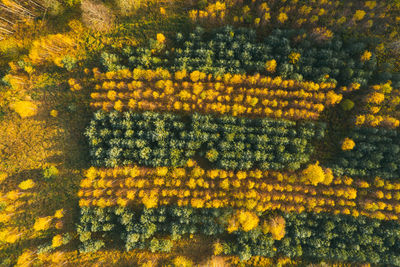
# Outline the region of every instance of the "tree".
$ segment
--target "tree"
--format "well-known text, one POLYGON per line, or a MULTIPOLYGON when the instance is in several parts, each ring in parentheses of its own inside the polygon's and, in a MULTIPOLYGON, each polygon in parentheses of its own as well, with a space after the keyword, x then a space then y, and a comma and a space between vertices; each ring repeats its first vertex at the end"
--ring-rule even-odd
POLYGON ((31 101, 18 101, 14 103, 13 103, 11 107, 22 117, 20 118, 24 118, 33 116, 37 114, 37 110, 38 108, 36 104, 31 101))
POLYGON ((62 235, 58 234, 59 235, 55 235, 52 240, 52 247, 55 248, 59 247, 59 246, 63 245, 63 239, 62 235))
POLYGON ((269 233, 271 233, 274 240, 280 240, 286 235, 285 228, 286 223, 284 218, 281 216, 274 216, 276 217, 271 217, 268 221, 264 221, 262 228, 264 234, 269 233))
POLYGON ((83 22, 88 26, 93 29, 99 31, 108 31, 114 26, 115 22, 115 16, 111 10, 107 6, 100 2, 89 0, 81 0, 82 18, 83 22))
POLYGON ((26 180, 20 183, 20 184, 17 186, 23 190, 25 190, 33 188, 35 185, 35 184, 32 179, 27 179, 29 180, 26 180))
POLYGON ((46 216, 48 217, 43 217, 36 219, 34 224, 33 229, 36 231, 44 231, 50 228, 51 224, 53 218, 50 216, 46 216))
POLYGON ((352 150, 354 148, 355 144, 355 142, 351 139, 347 137, 342 141, 342 145, 341 148, 343 151, 352 150))
POLYGON ((310 183, 315 186, 319 183, 323 182, 325 179, 325 174, 323 170, 319 165, 319 164, 318 160, 315 164, 309 164, 307 168, 302 171, 302 179, 305 181, 310 183))

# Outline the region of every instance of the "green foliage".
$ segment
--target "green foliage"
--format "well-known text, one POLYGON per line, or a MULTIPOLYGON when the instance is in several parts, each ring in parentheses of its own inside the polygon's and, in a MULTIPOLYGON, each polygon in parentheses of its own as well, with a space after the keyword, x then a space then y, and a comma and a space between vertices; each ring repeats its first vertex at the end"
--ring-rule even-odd
POLYGON ((355 105, 354 102, 349 99, 346 99, 340 103, 341 106, 344 111, 348 111, 352 109, 353 109, 354 105, 355 105))
POLYGON ((210 34, 199 28, 185 38, 181 33, 177 37, 178 45, 174 58, 174 65, 179 69, 185 69, 189 71, 198 70, 208 73, 251 73, 256 72, 265 73, 265 62, 275 59, 277 63, 277 70, 274 74, 286 78, 310 80, 320 82, 328 80, 346 85, 355 82, 365 85, 371 77, 376 67, 376 59, 374 55, 367 63, 360 60, 362 54, 367 47, 367 43, 356 40, 346 41, 339 35, 328 41, 318 42, 311 38, 300 38, 306 32, 302 30, 283 30, 277 29, 267 36, 263 42, 258 41, 254 30, 245 28, 236 29, 231 27, 225 27, 216 30, 210 34), (292 53, 299 53, 301 58, 296 62, 291 62, 288 57, 292 53))
POLYGON ((108 113, 99 110, 86 131, 91 149, 91 156, 95 165, 111 167, 136 163, 147 166, 184 166, 189 158, 193 157, 196 152, 211 162, 214 167, 235 170, 257 167, 263 169, 282 169, 287 168, 293 170, 300 168, 301 164, 306 163, 312 150, 310 143, 311 139, 323 137, 324 125, 320 124, 272 120, 268 119, 249 119, 226 116, 220 118, 211 116, 194 114, 189 118, 184 118, 177 115, 148 112, 140 113, 128 112, 120 113, 115 111, 108 113), (184 121, 189 121, 185 125, 184 121))
POLYGON ((70 7, 74 7, 81 3, 81 0, 63 0, 63 1, 66 5, 70 7))
POLYGON ((400 141, 398 131, 394 130, 373 128, 354 128, 348 134, 347 132, 348 137, 354 141, 356 145, 352 150, 341 151, 330 165, 335 173, 339 175, 345 174, 351 176, 373 177, 378 176, 385 179, 397 179, 400 175, 400 141))
POLYGON ((68 55, 64 57, 61 62, 62 62, 62 63, 64 67, 65 68, 69 71, 71 71, 73 69, 77 67, 77 59, 74 57, 68 55))
MULTIPOLYGON (((168 206, 163 206, 158 208, 134 210, 126 208, 108 208, 101 212, 102 216, 97 216, 99 208, 82 208, 80 228, 88 229, 99 220, 102 221, 107 217, 116 224, 120 223, 122 227, 121 237, 126 243, 127 250, 135 248, 148 248, 152 251, 170 251, 173 241, 161 239, 157 235, 161 233, 173 236, 184 236, 190 234, 197 234, 210 236, 221 241, 224 254, 232 254, 239 255, 242 260, 246 260, 253 256, 273 257, 277 254, 289 257, 303 257, 317 263, 322 260, 358 262, 370 262, 376 264, 388 264, 394 266, 400 266, 400 258, 397 252, 400 241, 400 224, 395 221, 382 221, 361 216, 357 217, 319 213, 292 213, 283 215, 286 222, 285 230, 287 234, 280 240, 274 240, 270 233, 264 235, 260 226, 247 232, 240 230, 235 231, 230 234, 226 231, 227 222, 223 218, 228 218, 233 211, 229 209, 214 209, 168 206)), ((94 243, 99 241, 88 241, 84 238, 88 251, 95 248, 94 243)), ((92 230, 97 234, 103 233, 96 228, 92 230)), ((85 234, 78 227, 78 232, 81 236, 85 234)), ((269 215, 267 215, 259 219, 268 219, 269 215)))
POLYGON ((302 256, 306 258, 318 260, 328 260, 358 262, 370 262, 376 264, 386 264, 398 266, 399 262, 399 256, 396 250, 400 240, 400 225, 394 221, 381 221, 364 217, 355 217, 344 215, 340 215, 303 213, 301 214, 288 214, 284 215, 286 222, 286 235, 278 244, 278 250, 291 257, 302 256), (296 249, 297 244, 300 244, 301 250, 296 249))
POLYGON ((114 71, 118 70, 123 69, 123 65, 122 67, 120 64, 121 59, 115 54, 108 53, 106 52, 102 52, 101 55, 101 61, 102 65, 106 68, 107 71, 114 71))
POLYGON ((101 111, 95 113, 95 118, 91 122, 86 132, 91 148, 91 154, 94 165, 111 167, 136 163, 147 166, 183 166, 194 153, 194 149, 199 147, 189 148, 190 140, 187 128, 179 116, 165 113, 164 114, 149 112, 140 113, 128 112, 121 113, 115 112, 105 113, 101 111))
POLYGON ((170 68, 174 71, 185 69, 190 72, 196 70, 217 75, 228 73, 259 73, 269 75, 278 75, 285 79, 310 80, 317 82, 330 81, 345 85, 352 83, 358 83, 365 86, 376 71, 376 57, 374 53, 368 61, 362 61, 361 56, 368 47, 373 52, 374 45, 370 41, 353 39, 348 40, 338 35, 329 40, 321 42, 311 37, 302 37, 306 30, 286 30, 276 29, 262 41, 258 39, 254 30, 247 28, 235 28, 228 26, 208 32, 199 27, 187 36, 179 32, 176 37, 176 47, 169 50, 161 49, 156 49, 156 54, 151 40, 149 46, 137 47, 125 47, 122 51, 116 52, 115 57, 127 58, 129 60, 116 60, 122 65, 115 65, 110 61, 104 60, 104 54, 102 62, 107 70, 113 70, 117 66, 135 68, 139 67, 154 69, 158 67, 170 68), (265 69, 266 62, 274 59, 277 63, 276 71, 271 73, 265 69), (297 53, 301 56, 295 62, 289 58, 292 53, 297 53))
POLYGON ((259 168, 266 170, 269 169, 289 169, 294 170, 300 168, 300 165, 308 161, 312 148, 310 144, 311 139, 323 137, 324 129, 324 125, 311 123, 297 123, 283 120, 238 118, 230 116, 216 117, 208 115, 202 115, 194 114, 192 117, 192 129, 194 137, 205 145, 207 149, 199 151, 200 155, 205 157, 218 168, 232 170, 259 168))
POLYGON ((50 179, 54 178, 58 175, 59 171, 56 166, 52 166, 45 168, 43 171, 43 177, 46 179, 50 179))

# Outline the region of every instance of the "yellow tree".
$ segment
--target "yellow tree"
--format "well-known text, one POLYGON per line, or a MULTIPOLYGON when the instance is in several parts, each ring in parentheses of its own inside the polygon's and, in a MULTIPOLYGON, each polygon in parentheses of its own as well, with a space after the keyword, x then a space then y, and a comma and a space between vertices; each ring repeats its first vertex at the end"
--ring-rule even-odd
POLYGON ((267 221, 264 221, 262 228, 263 232, 266 233, 271 233, 274 240, 281 240, 285 235, 285 221, 283 217, 281 216, 276 216, 271 218, 267 221))
POLYGON ((40 231, 44 231, 50 228, 51 224, 53 218, 50 216, 46 216, 48 217, 43 217, 36 219, 36 220, 33 227, 34 230, 39 232, 40 231))
POLYGON ((31 117, 37 114, 37 110, 38 108, 36 104, 31 101, 18 101, 14 103, 11 106, 12 109, 21 116, 21 118, 31 117))
POLYGON ((323 182, 325 179, 325 173, 323 169, 319 166, 319 162, 318 161, 314 164, 310 164, 307 168, 303 170, 302 175, 302 180, 306 182, 310 183, 315 186, 316 185, 319 183, 323 182))

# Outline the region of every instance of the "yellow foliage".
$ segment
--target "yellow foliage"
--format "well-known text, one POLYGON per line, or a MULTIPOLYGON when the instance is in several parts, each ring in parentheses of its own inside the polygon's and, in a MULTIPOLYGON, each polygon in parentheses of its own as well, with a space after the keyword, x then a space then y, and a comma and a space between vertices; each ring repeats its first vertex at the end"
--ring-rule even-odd
POLYGON ((52 111, 51 109, 50 115, 53 117, 57 117, 58 115, 58 111, 53 109, 52 111))
POLYGON ((342 99, 343 96, 341 94, 337 94, 333 91, 328 91, 326 95, 326 99, 325 104, 328 105, 333 105, 339 103, 342 99))
POLYGON ((365 4, 365 6, 372 10, 373 9, 376 7, 376 1, 366 1, 365 4))
POLYGON ((355 142, 351 139, 346 137, 342 142, 342 144, 341 148, 343 151, 352 150, 355 146, 355 142))
POLYGON ((160 7, 160 14, 165 15, 166 13, 166 11, 164 7, 160 7))
POLYGON ((271 233, 274 240, 281 240, 285 235, 285 221, 283 217, 279 216, 276 216, 271 218, 267 221, 264 221, 262 228, 264 234, 269 233, 271 233))
POLYGON ((190 75, 190 77, 191 81, 196 82, 200 79, 201 73, 198 71, 193 71, 190 75))
POLYGON ((15 112, 17 112, 21 117, 22 118, 30 117, 36 115, 37 113, 37 105, 34 103, 30 101, 18 101, 14 103, 13 103, 11 107, 13 108, 15 112))
POLYGON ((314 164, 309 164, 307 168, 303 170, 302 175, 303 180, 304 180, 310 183, 315 186, 319 183, 323 182, 325 179, 325 174, 322 168, 319 166, 319 162, 318 161, 314 164))
POLYGON ((195 208, 203 208, 204 206, 205 201, 201 199, 197 198, 192 198, 190 202, 191 206, 195 208))
POLYGON ((175 79, 178 80, 183 80, 187 75, 187 74, 186 70, 180 70, 182 71, 177 71, 175 74, 175 79))
POLYGON ((96 178, 97 176, 97 171, 95 167, 90 167, 86 172, 85 177, 86 177, 90 180, 92 180, 96 178))
POLYGON ((225 191, 229 190, 229 179, 225 179, 220 182, 220 187, 225 190, 227 190, 225 191))
POLYGON ((281 12, 278 17, 278 21, 282 23, 284 23, 288 18, 287 14, 283 12, 281 12))
POLYGON ((363 10, 356 10, 355 15, 354 13, 353 19, 356 21, 362 20, 366 14, 367 13, 363 10))
POLYGON ((183 256, 178 256, 174 258, 172 262, 174 266, 175 267, 191 267, 193 266, 193 262, 189 259, 183 256))
POLYGON ((64 261, 64 253, 60 251, 56 251, 58 252, 53 253, 50 258, 50 259, 53 263, 57 263, 60 264, 63 259, 64 261))
POLYGON ((52 247, 55 248, 56 248, 62 245, 62 241, 63 241, 62 235, 58 234, 59 235, 54 236, 52 240, 52 247))
POLYGON ((191 159, 190 159, 186 162, 186 166, 190 168, 194 166, 195 164, 196 166, 196 161, 195 161, 191 159))
POLYGON ((156 175, 159 176, 165 176, 168 172, 168 168, 166 167, 157 167, 156 170, 156 175))
POLYGON ((136 177, 140 175, 140 169, 136 166, 134 167, 130 170, 130 173, 129 173, 132 178, 136 177))
POLYGON ((324 170, 325 176, 325 178, 323 182, 322 183, 326 185, 332 184, 330 183, 332 182, 334 177, 333 174, 332 170, 328 168, 324 170))
POLYGON ((114 109, 120 112, 123 110, 124 105, 122 101, 121 100, 117 100, 119 101, 116 101, 114 105, 114 109))
POLYGON ((368 50, 364 51, 364 52, 361 57, 361 61, 366 61, 370 60, 370 59, 372 55, 373 54, 369 51, 368 50))
POLYGON ((384 101, 385 97, 385 95, 381 93, 375 92, 371 92, 373 93, 368 94, 367 98, 367 102, 370 103, 378 105, 384 101))
POLYGON ((365 115, 359 115, 356 117, 355 124, 357 125, 361 125, 365 123, 365 115))
POLYGON ((223 250, 223 247, 221 243, 219 242, 217 242, 213 244, 213 253, 214 255, 218 255, 222 254, 223 250))
POLYGON ((2 242, 11 243, 11 244, 16 242, 22 234, 17 234, 19 230, 8 227, 7 228, 3 228, 0 232, 0 242, 2 242))
POLYGON ((29 180, 26 180, 20 183, 20 184, 17 186, 23 190, 25 190, 33 188, 35 185, 35 184, 32 179, 27 179, 29 180))
POLYGON ((236 175, 239 180, 244 179, 247 177, 247 173, 244 171, 238 171, 236 175))
POLYGON ((36 219, 35 223, 34 224, 33 229, 36 231, 44 231, 48 229, 51 225, 52 219, 52 217, 48 216, 47 217, 43 217, 36 219))
POLYGON ((30 251, 25 251, 25 252, 21 254, 18 258, 16 265, 17 266, 26 267, 30 266, 30 265, 33 260, 34 253, 33 253, 30 251))
POLYGON ((56 213, 55 211, 54 217, 59 219, 63 217, 64 215, 64 210, 62 209, 58 209, 60 210, 56 210, 56 213))
POLYGON ((9 174, 23 170, 35 169, 44 167, 47 159, 53 156, 59 155, 61 152, 56 148, 54 146, 57 140, 58 135, 60 131, 54 126, 47 125, 45 122, 31 119, 22 119, 16 116, 16 118, 0 120, 0 152, 0 170, 5 171, 9 174))
POLYGON ((73 53, 74 49, 76 48, 76 44, 74 40, 68 36, 63 34, 55 34, 51 35, 47 35, 37 40, 33 41, 31 49, 29 53, 29 57, 34 64, 42 64, 49 61, 52 61, 56 63, 61 58, 66 55, 73 53))
POLYGON ((164 43, 166 38, 165 37, 162 33, 158 33, 157 36, 157 42, 162 43, 164 43))
POLYGON ((227 230, 230 234, 231 233, 238 230, 240 225, 235 216, 234 216, 229 219, 228 224, 227 230))
POLYGON ((8 176, 8 174, 4 172, 0 172, 0 183, 2 183, 8 176))
POLYGON ((16 190, 11 190, 13 191, 9 191, 6 195, 6 198, 10 200, 14 200, 18 199, 21 194, 20 192, 16 190))
POLYGON ((253 229, 258 226, 259 220, 258 216, 255 213, 243 210, 241 210, 236 212, 233 218, 232 225, 230 224, 228 228, 228 231, 232 232, 232 229, 239 226, 237 225, 239 224, 243 230, 247 232, 253 229))
POLYGON ((145 206, 148 209, 152 208, 157 207, 158 203, 158 192, 154 191, 151 191, 150 194, 146 194, 142 199, 142 202, 145 206))
POLYGON ((115 91, 111 90, 110 89, 107 93, 107 98, 111 100, 112 101, 116 100, 117 93, 115 91))
POLYGON ((299 53, 293 52, 288 56, 288 57, 290 61, 292 64, 296 64, 299 60, 301 56, 299 53))

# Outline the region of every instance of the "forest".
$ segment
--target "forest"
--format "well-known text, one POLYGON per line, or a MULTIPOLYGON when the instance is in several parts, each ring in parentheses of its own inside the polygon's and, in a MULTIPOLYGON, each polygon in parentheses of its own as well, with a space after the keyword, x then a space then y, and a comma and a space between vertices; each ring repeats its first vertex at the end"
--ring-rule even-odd
POLYGON ((330 0, 0 0, 0 266, 136 266, 140 267, 317 266, 400 266, 400 0, 330 0))

